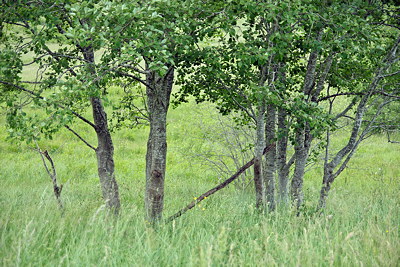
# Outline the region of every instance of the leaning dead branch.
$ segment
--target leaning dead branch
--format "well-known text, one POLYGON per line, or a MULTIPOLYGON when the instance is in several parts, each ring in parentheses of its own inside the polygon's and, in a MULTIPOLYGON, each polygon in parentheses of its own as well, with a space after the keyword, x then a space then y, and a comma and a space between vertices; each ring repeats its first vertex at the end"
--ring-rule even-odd
MULTIPOLYGON (((193 201, 185 207, 180 210, 176 213, 168 218, 165 222, 168 223, 176 219, 181 216, 189 210, 196 206, 199 203, 205 199, 209 196, 224 188, 231 183, 236 179, 245 171, 254 164, 254 158, 248 162, 240 168, 238 169, 236 173, 226 180, 215 187, 204 193, 198 197, 193 201)), ((263 155, 275 147, 275 143, 273 143, 265 148, 263 152, 263 155)))

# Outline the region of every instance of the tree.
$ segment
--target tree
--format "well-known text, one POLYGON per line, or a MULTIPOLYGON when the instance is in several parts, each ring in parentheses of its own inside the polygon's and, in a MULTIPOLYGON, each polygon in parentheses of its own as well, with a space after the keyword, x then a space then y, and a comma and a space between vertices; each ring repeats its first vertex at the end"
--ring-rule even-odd
MULTIPOLYGON (((363 89, 359 93, 358 99, 350 102, 349 106, 340 113, 336 115, 336 119, 345 116, 352 119, 350 136, 347 143, 337 152, 331 155, 330 138, 330 131, 327 131, 326 138, 326 144, 323 181, 320 194, 318 209, 324 208, 326 204, 326 200, 332 184, 337 177, 343 172, 356 151, 361 142, 365 140, 375 132, 375 124, 381 116, 383 110, 389 105, 399 101, 399 92, 398 83, 400 75, 398 62, 400 58, 400 53, 399 49, 400 41, 400 36, 397 31, 397 39, 391 41, 386 49, 388 52, 381 60, 372 76, 369 84, 365 84, 363 89), (357 107, 353 113, 354 118, 350 117, 351 111, 349 107, 357 107), (365 118, 369 111, 369 120, 365 120, 365 118)), ((330 111, 332 111, 332 105, 338 95, 334 95, 330 102, 330 111)), ((382 126, 382 122, 377 125, 382 126)), ((370 68, 375 67, 372 64, 370 68)))
POLYGON ((106 56, 114 61, 113 73, 116 77, 127 80, 132 83, 138 83, 146 87, 146 99, 150 131, 147 145, 146 164, 146 179, 145 202, 146 218, 153 223, 162 219, 167 146, 167 115, 176 70, 180 65, 185 63, 193 52, 200 41, 213 32, 212 25, 212 19, 219 14, 220 6, 212 1, 191 1, 145 1, 140 3, 125 1, 121 4, 113 4, 110 8, 110 14, 114 23, 119 25, 118 34, 113 35, 110 41, 113 48, 106 56))
POLYGON ((329 1, 319 3, 299 1, 281 1, 277 2, 263 1, 237 1, 231 3, 225 11, 230 20, 221 27, 221 37, 216 39, 217 43, 204 47, 193 62, 184 69, 189 75, 182 77, 180 83, 184 86, 180 96, 194 95, 198 101, 210 100, 217 103, 222 114, 237 110, 241 111, 246 121, 253 121, 256 125, 257 137, 255 141, 255 172, 256 206, 268 204, 270 209, 274 209, 275 185, 274 178, 277 172, 279 179, 279 200, 284 203, 288 200, 287 186, 290 167, 294 165, 290 189, 291 198, 298 210, 303 204, 303 183, 306 166, 310 161, 313 142, 317 141, 327 129, 333 130, 336 119, 325 109, 326 89, 347 95, 360 95, 359 86, 371 73, 371 68, 376 62, 370 61, 367 66, 362 66, 370 57, 374 58, 364 43, 380 39, 379 29, 369 22, 372 18, 379 15, 374 12, 380 3, 329 1), (264 174, 262 169, 260 152, 266 141, 271 142, 277 141, 277 150, 267 152, 264 174), (287 148, 290 141, 293 145, 294 152, 287 148), (240 25, 236 25, 236 21, 240 21, 240 25))
MULTIPOLYGON (((321 138, 323 132, 327 130, 328 136, 334 129, 335 123, 353 107, 358 104, 357 114, 362 117, 365 102, 369 97, 370 90, 363 90, 366 80, 373 78, 374 70, 380 64, 379 59, 382 54, 372 50, 373 44, 379 46, 384 40, 393 39, 385 37, 386 33, 382 33, 382 28, 375 27, 371 20, 382 17, 382 12, 372 11, 380 7, 380 3, 367 3, 360 1, 351 3, 339 2, 318 3, 313 6, 314 19, 310 20, 311 25, 304 24, 305 32, 311 33, 307 39, 299 47, 308 58, 307 64, 303 76, 303 86, 301 94, 303 99, 301 112, 307 111, 303 114, 297 112, 292 115, 296 123, 294 162, 295 166, 291 186, 291 194, 297 208, 301 207, 303 201, 302 190, 305 168, 310 160, 311 144, 321 138), (324 109, 324 101, 336 96, 335 92, 339 95, 363 95, 354 99, 338 116, 332 116, 333 103, 331 101, 328 109, 324 109), (313 107, 319 109, 322 114, 306 112, 313 107), (320 123, 324 117, 327 123, 320 123)), ((346 154, 350 151, 348 146, 352 147, 355 143, 353 134, 358 135, 353 131, 360 126, 355 125, 348 144, 340 153, 346 154)), ((326 167, 335 165, 334 163, 328 164, 326 157, 325 172, 329 172, 326 167)), ((329 136, 325 142, 327 148, 326 154, 328 156, 329 136)), ((292 78, 297 78, 294 72, 286 74, 292 78)), ((300 61, 292 62, 287 63, 296 66, 300 61)), ((359 119, 356 114, 356 121, 359 119)))
POLYGON ((98 18, 104 15, 102 9, 98 9, 95 1, 88 1, 81 3, 74 1, 26 1, 22 2, 3 1, 1 22, 5 27, 3 31, 5 48, 1 53, 1 68, 0 79, 2 94, 1 101, 6 103, 7 121, 11 136, 25 141, 37 140, 42 137, 51 138, 60 128, 64 127, 70 131, 95 152, 97 157, 98 171, 103 197, 108 208, 117 214, 120 207, 118 185, 115 178, 113 153, 114 149, 103 101, 107 93, 107 85, 110 75, 102 73, 110 63, 107 58, 101 58, 98 63, 95 57, 95 52, 104 48, 107 41, 102 33, 108 28, 103 24, 98 23, 98 18), (72 129, 71 125, 77 118, 93 129, 97 137, 98 144, 95 148, 79 134, 72 129), (25 81, 21 79, 22 67, 30 65, 37 66, 38 70, 32 81, 25 81), (82 115, 90 106, 94 122, 92 122, 82 115), (30 62, 24 63, 21 56, 32 54, 34 59, 30 62), (32 104, 32 108, 27 107, 32 104))
MULTIPOLYGON (((268 206, 271 211, 275 208, 275 174, 279 165, 282 183, 286 183, 289 168, 293 161, 286 162, 288 134, 286 122, 286 116, 296 108, 302 108, 303 101, 299 96, 294 85, 289 83, 286 74, 289 70, 289 60, 299 60, 289 58, 292 53, 301 56, 293 44, 300 41, 303 37, 304 31, 300 26, 303 19, 302 12, 307 8, 298 1, 280 1, 278 6, 276 2, 266 1, 261 3, 257 1, 233 2, 226 11, 230 19, 224 26, 222 37, 218 39, 219 45, 205 47, 195 63, 187 67, 190 74, 181 80, 184 90, 181 96, 189 94, 195 95, 198 101, 210 100, 216 102, 223 114, 236 110, 241 111, 246 121, 252 121, 256 126, 256 139, 254 143, 255 154, 254 169, 254 176, 256 196, 256 206, 263 209, 268 206), (266 157, 267 161, 263 163, 262 152, 266 143, 272 143, 279 139, 278 149, 268 151, 266 157), (236 21, 240 21, 240 25, 236 25, 236 21), (298 101, 291 101, 294 97, 298 101), (279 155, 279 164, 276 162, 279 155)), ((282 194, 286 194, 286 184, 281 186, 282 194)), ((308 112, 314 111, 309 108, 308 112)))

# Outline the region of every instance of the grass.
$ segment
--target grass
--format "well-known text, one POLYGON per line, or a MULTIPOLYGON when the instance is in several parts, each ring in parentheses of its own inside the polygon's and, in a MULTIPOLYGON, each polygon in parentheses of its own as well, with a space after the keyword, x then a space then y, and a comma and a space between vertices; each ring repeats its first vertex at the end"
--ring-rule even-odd
MULTIPOLYGON (((62 196, 67 208, 63 217, 59 212, 53 195, 50 181, 41 163, 39 155, 26 145, 13 144, 5 141, 4 122, 2 117, 0 146, 2 162, 0 169, 0 177, 2 185, 0 192, 0 257, 2 266, 253 266, 400 266, 400 234, 399 230, 400 214, 400 176, 398 147, 385 141, 384 137, 376 136, 364 143, 348 168, 335 182, 329 198, 327 210, 320 216, 306 212, 298 218, 285 209, 270 214, 260 215, 255 212, 252 189, 241 191, 232 186, 214 195, 173 223, 154 229, 143 220, 144 169, 145 147, 148 129, 121 130, 115 134, 116 162, 116 171, 121 193, 122 213, 118 220, 107 217, 104 212, 96 170, 95 154, 66 132, 62 132, 52 141, 42 141, 40 145, 48 150, 54 158, 60 181, 65 184, 62 196)), ((195 116, 197 107, 189 103, 171 111, 169 117, 169 148, 165 203, 165 215, 172 214, 196 196, 218 183, 217 173, 194 159, 187 159, 188 148, 201 147, 202 143, 191 137, 200 136, 203 130, 190 128, 191 117, 195 116)), ((311 210, 317 203, 321 177, 321 167, 317 165, 307 173, 305 181, 306 209, 311 210)), ((210 113, 204 120, 204 124, 211 120, 214 111, 205 103, 201 110, 210 108, 210 113)))
MULTIPOLYGON (((114 134, 116 173, 120 188, 122 212, 118 219, 108 217, 105 213, 97 175, 95 154, 67 131, 62 130, 52 141, 40 141, 41 149, 47 149, 55 162, 60 182, 64 184, 62 196, 66 209, 63 216, 59 211, 52 190, 51 182, 43 166, 39 155, 29 145, 12 143, 6 140, 4 116, 0 115, 0 266, 400 266, 400 260, 400 156, 398 144, 387 144, 385 137, 375 136, 365 142, 347 168, 335 182, 329 196, 326 211, 321 215, 312 214, 312 210, 317 204, 322 176, 321 163, 314 165, 307 173, 304 186, 305 200, 305 212, 297 218, 291 210, 279 210, 270 214, 261 215, 254 211, 254 193, 251 187, 241 191, 231 186, 212 196, 171 224, 161 225, 155 229, 149 226, 144 219, 145 157, 148 128, 124 129, 114 134)), ((217 111, 210 105, 188 103, 170 111, 168 119, 168 143, 167 176, 165 192, 165 217, 174 213, 200 194, 219 183, 219 173, 214 169, 203 165, 201 160, 190 157, 203 149, 221 148, 221 144, 203 140, 215 126, 214 117, 217 111)), ((94 144, 96 140, 91 131, 78 123, 73 127, 94 144)), ((338 145, 344 142, 347 133, 343 130, 332 142, 338 145)), ((33 70, 25 70, 24 76, 34 75, 33 70)))

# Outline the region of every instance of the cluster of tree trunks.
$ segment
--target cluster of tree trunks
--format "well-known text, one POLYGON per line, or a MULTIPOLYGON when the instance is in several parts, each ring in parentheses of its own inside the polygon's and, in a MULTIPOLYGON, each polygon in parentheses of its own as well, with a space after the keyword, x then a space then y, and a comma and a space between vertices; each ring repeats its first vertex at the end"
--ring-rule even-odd
MULTIPOLYGON (((292 96, 282 88, 287 86, 296 91, 303 106, 316 108, 322 100, 329 100, 331 114, 333 102, 341 94, 330 94, 329 89, 333 66, 346 59, 347 54, 341 58, 339 49, 327 39, 333 31, 338 44, 347 39, 348 44, 360 42, 351 34, 336 33, 330 25, 318 12, 329 8, 333 3, 323 3, 315 6, 315 18, 308 20, 294 9, 283 10, 277 5, 262 5, 257 1, 245 4, 237 3, 236 9, 217 0, 215 7, 210 3, 198 2, 200 12, 192 17, 185 17, 189 12, 176 12, 173 8, 184 6, 181 2, 169 1, 171 10, 163 10, 155 3, 151 2, 151 25, 144 35, 141 27, 148 24, 133 23, 137 18, 125 20, 125 26, 116 33, 111 29, 107 40, 95 39, 98 29, 105 29, 126 15, 124 10, 116 19, 110 14, 104 21, 90 17, 91 12, 75 12, 71 5, 33 2, 24 7, 7 1, 1 5, 8 10, 0 24, 1 39, 6 24, 23 28, 33 41, 25 44, 25 35, 14 48, 23 54, 30 49, 35 52, 35 59, 27 65, 39 62, 45 74, 48 64, 54 73, 46 77, 46 81, 25 82, 43 85, 39 90, 29 90, 19 79, 19 73, 11 75, 16 68, 12 66, 0 80, 1 85, 27 94, 35 102, 46 101, 42 91, 59 87, 71 77, 82 87, 74 87, 72 91, 84 91, 86 86, 95 88, 84 92, 79 100, 86 103, 76 109, 91 107, 93 122, 78 114, 73 104, 75 96, 61 104, 57 99, 51 105, 54 109, 67 110, 70 116, 79 119, 91 127, 97 138, 97 147, 93 146, 67 125, 71 119, 64 126, 96 153, 97 167, 103 197, 107 208, 117 215, 121 207, 114 163, 114 147, 106 111, 102 98, 108 85, 115 77, 128 79, 129 83, 138 82, 146 87, 146 97, 150 129, 147 145, 145 203, 146 216, 149 221, 156 222, 162 220, 166 171, 167 141, 167 115, 176 69, 185 70, 185 65, 192 73, 180 74, 194 79, 195 90, 183 94, 196 96, 207 94, 211 101, 228 103, 228 111, 239 110, 255 123, 254 158, 241 168, 229 179, 204 194, 169 219, 175 219, 207 197, 228 185, 250 166, 254 167, 255 204, 258 209, 272 211, 279 205, 287 205, 291 202, 298 211, 303 204, 303 181, 313 142, 316 138, 311 121, 297 114, 295 108, 285 106, 286 102, 293 101, 292 96), (208 49, 202 50, 198 43, 216 33, 220 35, 219 27, 232 37, 219 39, 226 51, 208 49), (59 43, 65 42, 65 50, 52 51, 46 44, 61 36, 59 43), (99 67, 95 59, 95 50, 109 49, 104 52, 104 61, 99 67), (238 18, 246 20, 241 34, 236 31, 238 18), (291 75, 301 86, 290 87, 287 77, 291 75), (91 37, 75 35, 82 29, 90 30, 91 37), (46 20, 44 10, 58 17, 46 20), (301 65, 296 72, 290 73, 290 66, 301 65), (245 46, 245 53, 238 48, 239 39, 245 46), (254 7, 267 9, 254 15, 254 7), (304 37, 293 28, 301 24, 299 32, 304 31, 304 37), (305 37, 307 41, 297 40, 298 44, 289 41, 305 37), (209 23, 207 30, 201 33, 204 23, 209 23), (124 54, 123 50, 130 50, 132 58, 126 59, 130 53, 124 54), (188 46, 197 51, 191 55, 188 46), (289 150, 289 139, 295 145, 289 150), (271 17, 264 15, 272 8, 271 17), (139 35, 143 42, 135 42, 139 35), (231 82, 240 76, 243 80, 231 82), (180 30, 186 31, 183 39, 180 30), (193 28, 188 29, 187 20, 193 28), (240 64, 249 64, 242 69, 240 64), (327 51, 321 51, 324 44, 327 51), (291 58, 297 52, 298 58, 291 58), (141 60, 147 65, 142 67, 141 60), (153 67, 161 64, 162 68, 153 67)), ((360 143, 369 136, 372 126, 382 109, 399 96, 384 91, 382 80, 399 74, 398 70, 390 73, 390 69, 399 61, 399 38, 394 43, 386 57, 380 63, 368 86, 358 91, 353 88, 342 94, 356 96, 355 100, 336 115, 335 120, 343 118, 355 107, 351 133, 348 142, 336 153, 332 153, 330 146, 330 129, 321 127, 326 134, 326 143, 323 180, 318 208, 325 208, 327 195, 336 177, 344 170, 360 143), (365 124, 364 117, 372 98, 378 95, 382 96, 382 101, 369 122, 365 124)), ((55 196, 60 200, 61 188, 57 185, 54 165, 50 157, 45 156, 51 163, 54 172, 48 171, 53 180, 55 196)), ((143 5, 127 1, 121 4, 145 10, 143 5)), ((374 3, 370 1, 367 6, 360 6, 360 10, 370 10, 374 3)), ((362 20, 370 14, 360 16, 357 12, 351 14, 362 20)), ((382 17, 392 11, 380 10, 382 17)), ((184 8, 194 8, 190 0, 184 8)), ((358 75, 360 81, 370 76, 358 75)), ((150 17, 138 15, 141 21, 150 17)), ((398 25, 392 25, 392 29, 399 29, 398 25)), ((44 78, 42 73, 36 79, 44 78)), ((118 2, 115 11, 119 10, 118 2)), ((341 44, 345 50, 346 44, 341 44)))

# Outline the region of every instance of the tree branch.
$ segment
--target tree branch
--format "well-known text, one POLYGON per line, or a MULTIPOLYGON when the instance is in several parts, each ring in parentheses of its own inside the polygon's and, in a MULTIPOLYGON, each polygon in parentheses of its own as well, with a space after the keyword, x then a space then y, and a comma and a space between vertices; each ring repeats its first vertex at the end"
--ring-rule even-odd
POLYGON ((345 93, 340 93, 334 94, 319 98, 317 101, 317 102, 326 101, 324 100, 329 100, 330 98, 334 98, 338 96, 361 96, 365 93, 361 92, 362 93, 351 92, 343 92, 345 93))
POLYGON ((148 83, 141 79, 135 76, 125 72, 119 71, 121 70, 116 70, 116 74, 117 73, 125 77, 131 78, 139 82, 152 90, 153 90, 155 89, 148 84, 148 83))
MULTIPOLYGON (((11 86, 13 87, 29 94, 40 99, 44 100, 45 98, 40 95, 39 95, 33 91, 30 90, 15 84, 0 80, 0 83, 6 85, 11 86)), ((92 128, 96 129, 96 126, 91 122, 79 114, 64 106, 60 104, 57 104, 57 106, 63 109, 65 109, 69 111, 75 116, 91 126, 92 128)))
POLYGON ((94 150, 95 152, 96 150, 96 148, 91 145, 82 137, 76 132, 67 125, 64 125, 64 127, 70 131, 76 136, 90 148, 94 150))
MULTIPOLYGON (((246 170, 254 164, 254 158, 248 162, 239 169, 236 173, 226 180, 220 184, 208 191, 204 193, 197 198, 185 207, 183 208, 173 215, 166 219, 165 223, 168 223, 176 219, 181 216, 189 210, 196 206, 199 203, 209 196, 224 188, 231 183, 236 179, 246 170)), ((275 148, 275 143, 273 143, 265 148, 263 152, 263 154, 264 154, 274 148, 275 148)))

